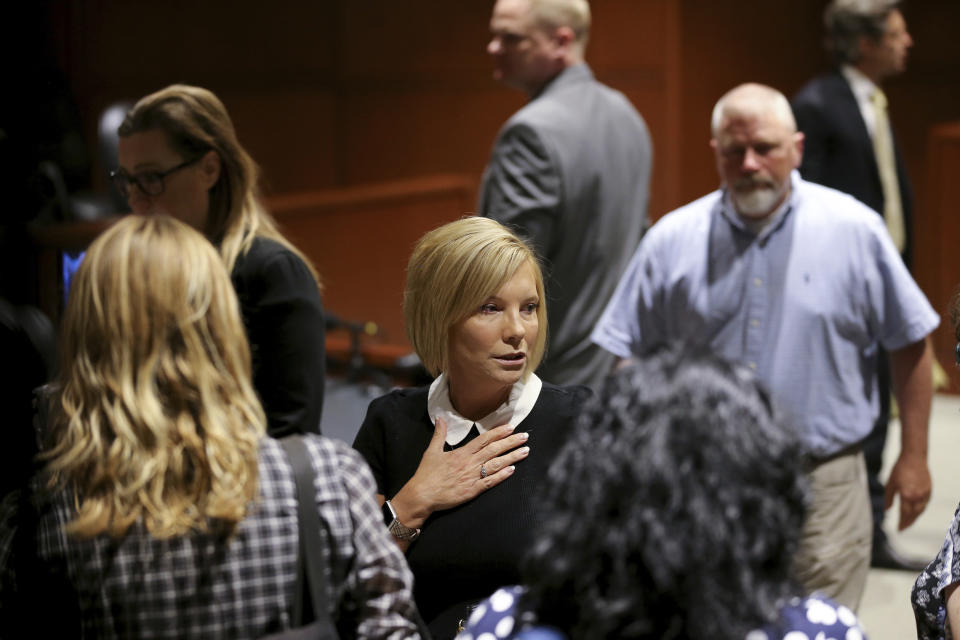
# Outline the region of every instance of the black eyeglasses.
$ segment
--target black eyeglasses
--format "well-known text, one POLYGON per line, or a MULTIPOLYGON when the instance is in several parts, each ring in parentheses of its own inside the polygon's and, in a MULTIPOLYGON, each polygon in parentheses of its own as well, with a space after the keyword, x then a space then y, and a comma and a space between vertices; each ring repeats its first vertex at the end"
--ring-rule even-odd
POLYGON ((109 176, 112 183, 118 191, 125 198, 129 198, 130 184, 135 184, 144 195, 154 197, 162 194, 165 186, 164 179, 180 170, 196 163, 203 156, 199 156, 183 162, 165 171, 149 171, 139 172, 131 175, 121 168, 110 172, 109 176))

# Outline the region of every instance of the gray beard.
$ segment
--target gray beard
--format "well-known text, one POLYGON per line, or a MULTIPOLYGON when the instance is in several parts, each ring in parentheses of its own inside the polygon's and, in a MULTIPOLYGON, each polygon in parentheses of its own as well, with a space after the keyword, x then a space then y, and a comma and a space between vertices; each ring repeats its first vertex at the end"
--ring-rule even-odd
POLYGON ((765 217, 772 213, 783 194, 778 189, 765 187, 751 190, 744 193, 731 189, 731 198, 737 210, 743 217, 755 219, 765 217))

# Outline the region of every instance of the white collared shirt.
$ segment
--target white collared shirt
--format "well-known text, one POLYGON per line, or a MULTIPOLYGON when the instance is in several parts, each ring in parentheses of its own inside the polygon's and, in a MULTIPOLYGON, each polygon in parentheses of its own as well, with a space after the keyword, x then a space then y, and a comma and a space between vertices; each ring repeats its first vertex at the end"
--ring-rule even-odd
POLYGON ((871 139, 874 137, 875 125, 875 114, 872 99, 873 93, 879 89, 875 83, 855 67, 848 65, 841 66, 841 72, 850 86, 871 139))
POLYGON ((437 417, 443 418, 447 426, 446 444, 454 446, 462 441, 468 434, 475 423, 481 435, 492 428, 505 424, 515 427, 526 418, 533 408, 541 392, 543 382, 532 372, 526 381, 520 380, 513 385, 508 400, 491 413, 475 422, 462 417, 453 407, 449 397, 449 388, 448 379, 445 373, 441 373, 431 384, 428 395, 428 414, 432 423, 436 424, 437 417))

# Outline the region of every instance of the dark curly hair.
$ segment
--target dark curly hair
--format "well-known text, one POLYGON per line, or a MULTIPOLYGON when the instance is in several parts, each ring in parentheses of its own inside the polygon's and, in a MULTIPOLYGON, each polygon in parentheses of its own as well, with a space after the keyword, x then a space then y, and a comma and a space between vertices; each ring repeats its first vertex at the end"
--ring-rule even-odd
POLYGON ((750 371, 711 356, 699 355, 671 346, 617 372, 608 379, 600 395, 587 405, 573 436, 551 468, 549 489, 544 504, 549 518, 544 534, 531 550, 524 567, 524 583, 528 588, 519 609, 535 613, 538 623, 562 628, 573 638, 742 639, 748 631, 774 620, 787 598, 801 593, 791 576, 791 564, 801 534, 807 494, 806 456, 793 432, 775 419, 768 396, 750 371))

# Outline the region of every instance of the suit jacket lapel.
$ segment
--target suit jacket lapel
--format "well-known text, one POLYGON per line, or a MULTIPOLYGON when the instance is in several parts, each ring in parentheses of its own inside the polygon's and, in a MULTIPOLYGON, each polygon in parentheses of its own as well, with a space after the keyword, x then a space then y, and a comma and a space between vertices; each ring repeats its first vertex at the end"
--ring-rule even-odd
POLYGON ((839 71, 834 71, 828 77, 829 81, 827 85, 831 98, 825 102, 828 108, 835 112, 837 120, 845 123, 850 129, 850 133, 854 135, 858 148, 858 152, 869 158, 876 171, 876 178, 879 183, 879 172, 877 168, 872 139, 868 131, 857 101, 848 82, 839 71))

